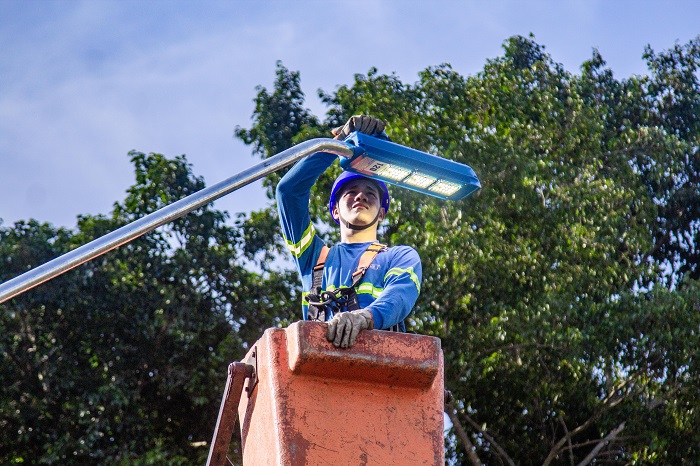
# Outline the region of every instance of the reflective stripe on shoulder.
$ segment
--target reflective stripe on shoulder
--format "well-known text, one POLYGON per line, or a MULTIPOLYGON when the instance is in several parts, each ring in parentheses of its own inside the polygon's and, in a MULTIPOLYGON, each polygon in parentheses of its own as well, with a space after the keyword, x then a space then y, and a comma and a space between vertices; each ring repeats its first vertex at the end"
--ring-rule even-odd
POLYGON ((302 255, 312 242, 313 239, 316 233, 316 231, 312 223, 308 223, 310 224, 304 232, 300 241, 296 243, 294 243, 285 238, 285 242, 289 250, 294 257, 298 258, 302 255))
POLYGON ((393 268, 389 270, 384 277, 385 281, 389 276, 394 275, 401 275, 405 273, 409 274, 410 279, 414 282, 419 293, 420 293, 420 282, 417 275, 415 273, 413 267, 410 267, 405 269, 399 268, 393 268))

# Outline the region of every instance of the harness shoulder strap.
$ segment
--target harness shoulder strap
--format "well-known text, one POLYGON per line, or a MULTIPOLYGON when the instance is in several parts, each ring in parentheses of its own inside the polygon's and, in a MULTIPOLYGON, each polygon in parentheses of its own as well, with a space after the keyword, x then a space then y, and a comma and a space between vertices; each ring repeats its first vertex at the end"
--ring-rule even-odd
POLYGON ((375 241, 374 243, 370 244, 366 250, 361 256, 356 269, 352 276, 353 278, 352 286, 355 287, 360 281, 378 253, 388 250, 388 247, 375 241))
POLYGON ((316 264, 313 268, 312 273, 312 289, 315 293, 322 288, 323 271, 328 254, 331 248, 325 245, 323 246, 316 264))

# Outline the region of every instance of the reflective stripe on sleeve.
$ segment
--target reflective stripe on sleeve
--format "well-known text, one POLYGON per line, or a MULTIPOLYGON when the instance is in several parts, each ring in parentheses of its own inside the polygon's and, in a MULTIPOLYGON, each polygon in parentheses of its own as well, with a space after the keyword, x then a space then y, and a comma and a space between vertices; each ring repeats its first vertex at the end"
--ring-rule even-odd
POLYGON ((303 234, 301 239, 298 243, 294 243, 285 238, 285 242, 287 246, 293 257, 298 258, 302 255, 312 242, 313 239, 316 233, 316 230, 311 222, 308 227, 303 234))
POLYGON ((410 267, 406 269, 398 268, 393 268, 388 271, 383 279, 385 280, 392 275, 401 275, 405 273, 409 274, 410 279, 414 282, 419 293, 420 293, 420 282, 417 275, 415 273, 413 267, 410 267))

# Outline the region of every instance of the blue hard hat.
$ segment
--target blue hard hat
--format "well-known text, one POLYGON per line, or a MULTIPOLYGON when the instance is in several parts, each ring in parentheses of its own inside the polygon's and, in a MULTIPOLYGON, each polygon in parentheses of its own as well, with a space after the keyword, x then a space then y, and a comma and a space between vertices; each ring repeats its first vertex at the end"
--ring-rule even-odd
MULTIPOLYGON (((390 198, 387 186, 383 181, 365 176, 354 172, 344 171, 336 178, 332 188, 329 203, 329 210, 333 219, 333 209, 338 200, 336 199, 342 188, 346 183, 355 179, 361 178, 370 180, 376 183, 382 191, 381 207, 385 209, 385 215, 389 210, 390 198)), ((339 223, 339 221, 334 218, 335 223, 339 223)))

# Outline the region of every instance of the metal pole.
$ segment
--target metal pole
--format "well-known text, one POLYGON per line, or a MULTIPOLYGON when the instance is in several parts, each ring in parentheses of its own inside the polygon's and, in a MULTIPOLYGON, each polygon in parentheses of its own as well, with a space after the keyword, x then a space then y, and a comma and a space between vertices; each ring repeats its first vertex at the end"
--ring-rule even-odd
POLYGON ((12 279, 0 285, 0 303, 5 301, 103 254, 135 239, 161 226, 177 219, 214 201, 219 198, 316 152, 325 152, 346 157, 352 157, 355 149, 351 144, 327 138, 318 138, 303 142, 286 150, 228 179, 192 194, 101 237, 12 279))

